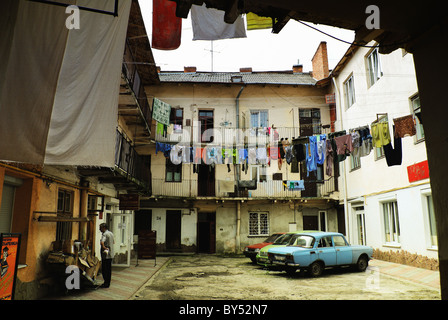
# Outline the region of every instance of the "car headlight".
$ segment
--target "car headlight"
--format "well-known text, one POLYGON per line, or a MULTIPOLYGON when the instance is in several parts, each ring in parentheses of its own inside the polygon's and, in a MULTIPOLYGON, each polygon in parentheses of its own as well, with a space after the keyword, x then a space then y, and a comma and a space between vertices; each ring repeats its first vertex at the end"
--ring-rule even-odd
POLYGON ((257 248, 253 251, 255 252, 259 252, 260 250, 261 249, 257 248))
POLYGON ((245 247, 244 251, 248 251, 248 247, 245 247))

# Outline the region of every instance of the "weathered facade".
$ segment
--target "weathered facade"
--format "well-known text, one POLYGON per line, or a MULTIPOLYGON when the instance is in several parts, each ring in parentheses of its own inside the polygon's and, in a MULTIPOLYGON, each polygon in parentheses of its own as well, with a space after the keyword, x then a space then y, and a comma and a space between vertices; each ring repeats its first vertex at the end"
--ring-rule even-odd
MULTIPOLYGON (((147 84, 157 83, 158 77, 154 64, 150 65, 136 63, 143 61, 153 61, 152 55, 138 1, 134 0, 129 3, 130 9, 124 55, 119 67, 122 72, 120 86, 114 91, 103 94, 118 96, 117 128, 115 134, 115 167, 92 167, 72 165, 34 165, 25 163, 4 161, 0 162, 0 233, 21 233, 20 253, 15 294, 15 299, 38 299, 58 289, 63 289, 63 283, 57 281, 58 277, 64 276, 64 270, 54 271, 47 261, 50 251, 62 249, 53 247, 53 243, 62 244, 64 253, 73 253, 73 240, 82 240, 95 257, 100 258, 99 240, 101 235, 97 227, 103 222, 108 223, 116 238, 114 264, 128 265, 131 254, 134 231, 134 209, 138 209, 138 205, 133 207, 120 207, 121 196, 131 193, 139 195, 148 195, 150 191, 150 181, 149 158, 137 152, 135 146, 150 143, 151 110, 144 88, 147 84)), ((65 8, 61 8, 59 13, 63 14, 65 8)), ((47 6, 47 4, 34 4, 38 6, 47 6)))
MULTIPOLYGON (((294 143, 299 138, 330 132, 330 110, 325 101, 326 88, 309 73, 304 73, 300 66, 296 66, 289 72, 255 72, 250 68, 243 68, 234 73, 218 73, 198 72, 193 68, 185 68, 184 72, 160 72, 161 85, 147 86, 147 91, 159 99, 171 105, 171 122, 174 128, 154 134, 156 145, 151 147, 152 196, 141 200, 141 207, 152 212, 152 228, 157 230, 157 241, 160 251, 205 252, 217 252, 238 253, 247 245, 258 242, 274 232, 286 232, 291 230, 312 229, 335 231, 343 229, 343 216, 338 205, 338 188, 334 177, 326 175, 322 167, 316 172, 307 173, 305 162, 288 163, 284 157, 281 162, 271 156, 268 163, 261 161, 258 155, 255 163, 249 164, 227 159, 214 164, 207 164, 206 156, 198 163, 188 160, 173 166, 170 154, 156 150, 158 144, 162 145, 207 148, 218 147, 218 152, 222 154, 222 148, 237 153, 241 149, 255 147, 271 153, 270 147, 281 146, 282 140, 294 143), (302 180, 305 184, 304 190, 290 189, 287 182, 302 180)), ((325 42, 318 49, 320 59, 326 59, 325 42)))

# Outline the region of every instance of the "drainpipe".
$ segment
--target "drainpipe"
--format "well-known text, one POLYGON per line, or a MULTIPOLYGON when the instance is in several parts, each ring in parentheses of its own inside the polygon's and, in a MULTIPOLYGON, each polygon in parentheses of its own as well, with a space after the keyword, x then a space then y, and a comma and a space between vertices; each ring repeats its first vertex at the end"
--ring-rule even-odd
MULTIPOLYGON (((350 236, 350 228, 348 211, 347 194, 347 182, 346 161, 344 161, 343 164, 343 168, 344 174, 343 178, 344 182, 344 191, 343 195, 344 199, 343 198, 344 204, 344 214, 346 230, 346 236, 348 240, 349 238, 349 242, 351 241, 350 236)), ((340 120, 341 126, 341 131, 343 128, 342 110, 340 92, 334 77, 332 77, 332 79, 334 86, 336 90, 337 98, 337 103, 339 107, 340 120)))
MULTIPOLYGON (((237 136, 237 140, 238 142, 240 138, 239 133, 239 99, 241 94, 245 87, 243 85, 240 89, 236 98, 235 105, 236 103, 236 124, 237 136)), ((240 173, 241 167, 239 166, 237 166, 237 170, 235 170, 236 174, 237 188, 237 196, 241 195, 240 194, 239 189, 238 182, 240 179, 241 171, 240 173)))
POLYGON ((241 248, 240 247, 240 238, 241 220, 241 204, 239 200, 237 200, 237 219, 236 241, 236 252, 234 253, 239 253, 241 248))
MULTIPOLYGON (((241 204, 239 200, 237 202, 237 211, 236 232, 236 253, 239 253, 240 249, 240 240, 241 218, 241 204)), ((239 133, 239 99, 241 94, 244 89, 244 86, 242 86, 239 91, 235 101, 236 107, 236 120, 237 138, 237 142, 238 142, 240 138, 239 133)), ((237 194, 237 198, 240 195, 238 182, 240 179, 241 174, 240 169, 241 171, 241 166, 237 165, 235 170, 236 174, 236 178, 237 188, 236 190, 237 194)))

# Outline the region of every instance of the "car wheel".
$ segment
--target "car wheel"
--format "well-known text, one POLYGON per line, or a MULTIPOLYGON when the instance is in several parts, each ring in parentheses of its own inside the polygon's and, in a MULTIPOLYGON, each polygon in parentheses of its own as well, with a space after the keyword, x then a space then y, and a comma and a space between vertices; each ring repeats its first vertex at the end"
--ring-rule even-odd
POLYGON ((361 256, 358 260, 356 266, 357 270, 360 272, 364 272, 367 268, 368 264, 368 260, 365 256, 361 256))
POLYGON ((317 262, 317 261, 311 264, 308 270, 311 276, 316 277, 320 276, 322 274, 324 267, 323 269, 323 265, 321 262, 317 262))
POLYGON ((296 269, 294 268, 288 268, 285 270, 286 272, 289 276, 293 276, 296 272, 296 269))

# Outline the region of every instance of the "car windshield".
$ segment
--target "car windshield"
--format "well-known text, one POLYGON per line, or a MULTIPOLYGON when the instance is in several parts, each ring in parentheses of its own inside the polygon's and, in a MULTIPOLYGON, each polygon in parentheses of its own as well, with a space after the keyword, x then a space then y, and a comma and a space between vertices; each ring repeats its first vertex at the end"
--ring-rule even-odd
POLYGON ((278 234, 274 234, 272 235, 263 241, 265 242, 272 243, 278 238, 280 237, 278 236, 282 236, 278 234))
POLYGON ((294 234, 290 239, 287 245, 292 246, 297 246, 302 247, 309 248, 313 247, 315 239, 311 236, 300 234, 294 234))

